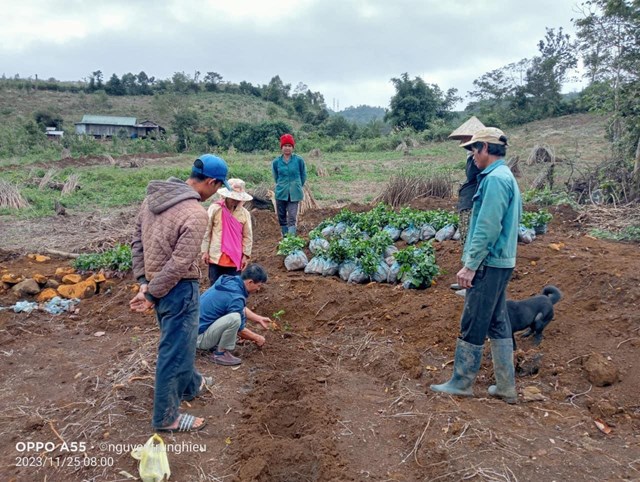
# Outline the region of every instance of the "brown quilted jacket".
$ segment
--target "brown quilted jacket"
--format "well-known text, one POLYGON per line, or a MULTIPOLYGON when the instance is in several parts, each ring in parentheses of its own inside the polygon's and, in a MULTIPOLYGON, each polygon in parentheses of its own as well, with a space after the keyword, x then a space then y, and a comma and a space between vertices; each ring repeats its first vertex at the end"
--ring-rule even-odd
POLYGON ((208 217, 206 210, 201 206, 199 194, 186 183, 176 178, 171 178, 166 181, 151 181, 147 188, 147 195, 141 206, 132 243, 132 256, 134 277, 140 280, 143 276, 148 282, 148 292, 152 297, 159 298, 163 297, 182 279, 197 279, 201 276, 198 264, 201 243, 207 227, 208 217))

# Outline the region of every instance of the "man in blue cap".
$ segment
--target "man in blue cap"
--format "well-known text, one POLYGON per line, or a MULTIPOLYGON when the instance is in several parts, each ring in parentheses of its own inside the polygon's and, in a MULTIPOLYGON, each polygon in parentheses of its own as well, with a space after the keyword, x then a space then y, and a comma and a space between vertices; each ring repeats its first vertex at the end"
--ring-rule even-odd
POLYGON ((141 313, 154 307, 161 333, 158 348, 154 396, 153 427, 155 431, 189 431, 203 429, 205 420, 186 413, 178 413, 181 400, 192 400, 214 381, 198 373, 194 365, 199 316, 199 271, 198 262, 201 243, 207 227, 208 215, 200 203, 213 195, 223 185, 227 187, 228 166, 224 160, 211 154, 204 154, 194 161, 190 176, 186 182, 176 178, 170 178, 165 181, 151 181, 147 187, 147 194, 141 206, 132 243, 133 272, 140 285, 140 290, 130 302, 130 309, 141 313))

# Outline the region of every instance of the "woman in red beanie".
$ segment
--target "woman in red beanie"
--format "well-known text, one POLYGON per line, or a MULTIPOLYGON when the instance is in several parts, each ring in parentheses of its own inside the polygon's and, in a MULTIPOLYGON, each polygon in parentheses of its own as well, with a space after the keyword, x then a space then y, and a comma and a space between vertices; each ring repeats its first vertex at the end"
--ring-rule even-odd
POLYGON ((306 167, 303 158, 293 153, 295 141, 291 134, 283 134, 280 139, 280 143, 282 154, 273 160, 272 165, 272 172, 276 184, 275 194, 278 218, 283 238, 288 234, 295 235, 299 202, 304 199, 303 189, 306 179, 306 167))

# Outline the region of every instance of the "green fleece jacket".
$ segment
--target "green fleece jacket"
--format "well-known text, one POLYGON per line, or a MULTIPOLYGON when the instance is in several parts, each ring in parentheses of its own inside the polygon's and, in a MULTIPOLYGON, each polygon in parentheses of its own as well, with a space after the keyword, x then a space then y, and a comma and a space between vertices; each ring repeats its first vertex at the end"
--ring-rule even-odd
POLYGON ((285 161, 282 155, 274 159, 272 163, 272 173, 276 184, 275 189, 275 196, 276 200, 291 201, 293 202, 302 201, 304 196, 303 189, 307 176, 305 163, 302 157, 292 154, 288 162, 285 161))
POLYGON ((473 198, 473 205, 468 234, 464 249, 462 260, 466 268, 476 271, 481 265, 500 268, 515 268, 518 234, 522 210, 522 203, 518 184, 510 170, 506 165, 503 159, 499 159, 478 174, 478 188, 473 198))

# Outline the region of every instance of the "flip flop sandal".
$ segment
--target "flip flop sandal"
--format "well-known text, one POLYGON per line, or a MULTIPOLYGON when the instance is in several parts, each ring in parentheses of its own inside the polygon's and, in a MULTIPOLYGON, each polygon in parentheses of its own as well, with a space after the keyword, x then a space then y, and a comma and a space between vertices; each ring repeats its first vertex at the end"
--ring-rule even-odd
POLYGON ((203 429, 206 425, 206 419, 199 427, 194 427, 196 417, 187 413, 183 413, 178 415, 178 427, 174 428, 155 428, 156 432, 170 433, 181 432, 190 432, 199 431, 203 429))

